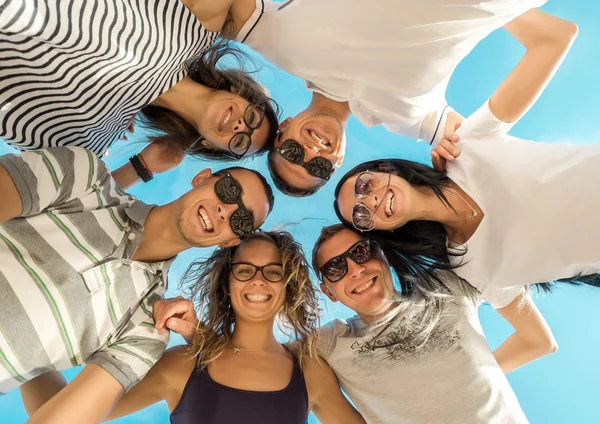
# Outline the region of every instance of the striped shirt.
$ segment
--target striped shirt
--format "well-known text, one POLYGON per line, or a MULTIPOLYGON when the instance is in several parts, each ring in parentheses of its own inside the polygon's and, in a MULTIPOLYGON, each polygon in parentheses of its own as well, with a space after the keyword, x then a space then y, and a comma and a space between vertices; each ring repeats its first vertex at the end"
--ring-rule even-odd
POLYGON ((103 162, 90 152, 82 148, 59 147, 16 155, 0 156, 0 164, 8 171, 22 199, 22 216, 0 223, 0 393, 4 393, 47 371, 68 369, 85 363, 94 363, 105 369, 127 390, 137 383, 160 357, 166 347, 168 336, 159 336, 152 320, 152 303, 163 295, 167 287, 167 273, 172 260, 149 264, 131 259, 141 240, 143 226, 151 207, 123 192, 115 183, 103 162))
POLYGON ((195 17, 183 5, 180 0, 151 0, 145 1, 123 0, 76 1, 58 0, 0 0, 0 130, 0 137, 17 149, 26 150, 60 146, 83 146, 100 156, 113 143, 124 135, 137 112, 173 86, 187 75, 186 61, 204 51, 216 40, 218 33, 206 31, 195 17))

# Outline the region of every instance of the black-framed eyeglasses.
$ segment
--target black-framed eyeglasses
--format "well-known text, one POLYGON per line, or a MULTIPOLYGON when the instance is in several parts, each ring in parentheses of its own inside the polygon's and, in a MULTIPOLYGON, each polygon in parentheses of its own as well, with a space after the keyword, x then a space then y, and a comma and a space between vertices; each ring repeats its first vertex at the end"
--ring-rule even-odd
MULTIPOLYGON (((386 196, 384 195, 379 203, 372 212, 368 206, 361 202, 355 203, 352 210, 352 223, 355 228, 360 231, 371 231, 376 227, 375 214, 384 202, 386 196)), ((369 171, 358 173, 354 187, 354 197, 360 199, 364 199, 368 197, 378 188, 381 178, 377 178, 374 174, 369 171)), ((391 178, 391 173, 388 172, 388 178, 386 194, 389 189, 391 178)))
POLYGON ((242 189, 239 183, 228 171, 222 173, 223 176, 215 183, 214 188, 215 193, 220 201, 227 204, 235 204, 239 207, 230 215, 229 224, 234 234, 238 237, 246 237, 254 233, 254 218, 252 212, 245 207, 242 201, 242 189))
POLYGON ((306 169, 311 176, 325 180, 329 180, 333 171, 333 164, 325 158, 320 157, 316 157, 304 163, 305 151, 301 144, 292 139, 286 139, 276 150, 283 158, 292 163, 301 166, 306 169))
POLYGON ((238 280, 244 282, 252 280, 258 272, 261 272, 263 276, 267 281, 276 283, 277 282, 281 282, 285 276, 285 272, 282 264, 277 262, 269 263, 263 266, 257 266, 249 262, 238 262, 230 264, 233 276, 238 280))
POLYGON ((375 242, 367 238, 364 238, 354 244, 343 253, 327 261, 320 269, 321 274, 331 282, 334 283, 339 281, 347 275, 348 269, 347 258, 349 258, 359 265, 361 265, 369 261, 375 257, 376 251, 375 242))
POLYGON ((255 130, 259 129, 265 117, 265 107, 261 105, 257 105, 250 103, 246 108, 244 113, 243 120, 248 130, 245 132, 239 132, 233 135, 229 142, 228 146, 229 154, 236 159, 242 158, 248 151, 252 143, 251 137, 255 130))

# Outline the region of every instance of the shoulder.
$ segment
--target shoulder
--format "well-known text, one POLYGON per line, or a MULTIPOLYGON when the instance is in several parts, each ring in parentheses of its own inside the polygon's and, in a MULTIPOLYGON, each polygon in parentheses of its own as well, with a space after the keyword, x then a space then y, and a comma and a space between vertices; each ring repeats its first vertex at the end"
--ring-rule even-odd
POLYGON ((341 319, 336 319, 329 322, 318 329, 317 338, 317 343, 316 347, 318 355, 326 359, 331 353, 335 347, 337 338, 341 337, 349 333, 351 328, 347 320, 341 319))

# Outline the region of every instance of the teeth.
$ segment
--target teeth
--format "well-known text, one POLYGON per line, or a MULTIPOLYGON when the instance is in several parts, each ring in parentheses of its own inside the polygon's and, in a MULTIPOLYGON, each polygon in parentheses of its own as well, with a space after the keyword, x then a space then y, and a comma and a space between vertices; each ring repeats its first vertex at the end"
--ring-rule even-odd
POLYGON ((317 142, 322 144, 328 146, 331 144, 330 141, 325 139, 321 137, 315 132, 311 130, 309 130, 309 133, 317 142))
POLYGON ((363 292, 374 284, 375 280, 375 277, 370 280, 363 286, 359 287, 354 290, 355 293, 361 293, 363 292))
POLYGON ((385 211, 388 216, 391 216, 393 213, 393 205, 394 195, 392 191, 391 190, 388 193, 387 197, 386 195, 386 204, 385 211))
POLYGON ((263 294, 247 294, 245 295, 246 299, 247 299, 252 302, 263 302, 269 300, 271 297, 271 295, 263 294))
POLYGON ((223 122, 223 126, 227 124, 229 121, 232 115, 232 111, 231 108, 230 108, 228 113, 224 119, 223 122))
POLYGON ((198 215, 200 216, 203 226, 206 231, 211 232, 213 231, 213 226, 209 216, 202 206, 198 210, 198 215))

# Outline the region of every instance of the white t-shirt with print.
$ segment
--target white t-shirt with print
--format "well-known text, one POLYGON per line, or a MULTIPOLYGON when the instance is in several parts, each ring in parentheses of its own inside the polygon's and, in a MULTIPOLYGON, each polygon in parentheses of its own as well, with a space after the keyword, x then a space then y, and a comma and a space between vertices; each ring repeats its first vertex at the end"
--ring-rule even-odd
POLYGON ((600 226, 597 221, 600 211, 600 144, 576 145, 535 142, 512 137, 506 133, 513 126, 494 117, 487 101, 482 107, 466 119, 457 132, 461 139, 457 145, 461 150, 461 157, 447 166, 448 176, 473 198, 485 214, 482 221, 466 245, 468 253, 461 260, 464 264, 456 270, 457 274, 476 287, 495 308, 503 308, 514 299, 524 285, 595 273, 600 271, 600 226))
POLYGON ((269 0, 256 0, 256 10, 237 35, 236 40, 244 42, 279 68, 305 80, 309 89, 337 101, 348 101, 353 114, 367 127, 384 124, 387 130, 436 144, 441 140, 448 108, 445 93, 450 76, 463 58, 487 35, 528 10, 543 5, 547 0, 294 0, 283 3, 274 3, 269 0))
MULTIPOLYGON (((528 422, 511 387, 487 344, 478 318, 476 306, 462 297, 446 309, 444 317, 423 346, 419 347, 407 325, 407 318, 395 311, 391 312, 378 323, 367 325, 357 316, 347 320, 336 319, 320 329, 317 347, 318 353, 329 363, 337 376, 341 386, 369 424, 524 424, 528 422)), ((412 310, 412 320, 421 319, 420 312, 415 306, 412 310)))

